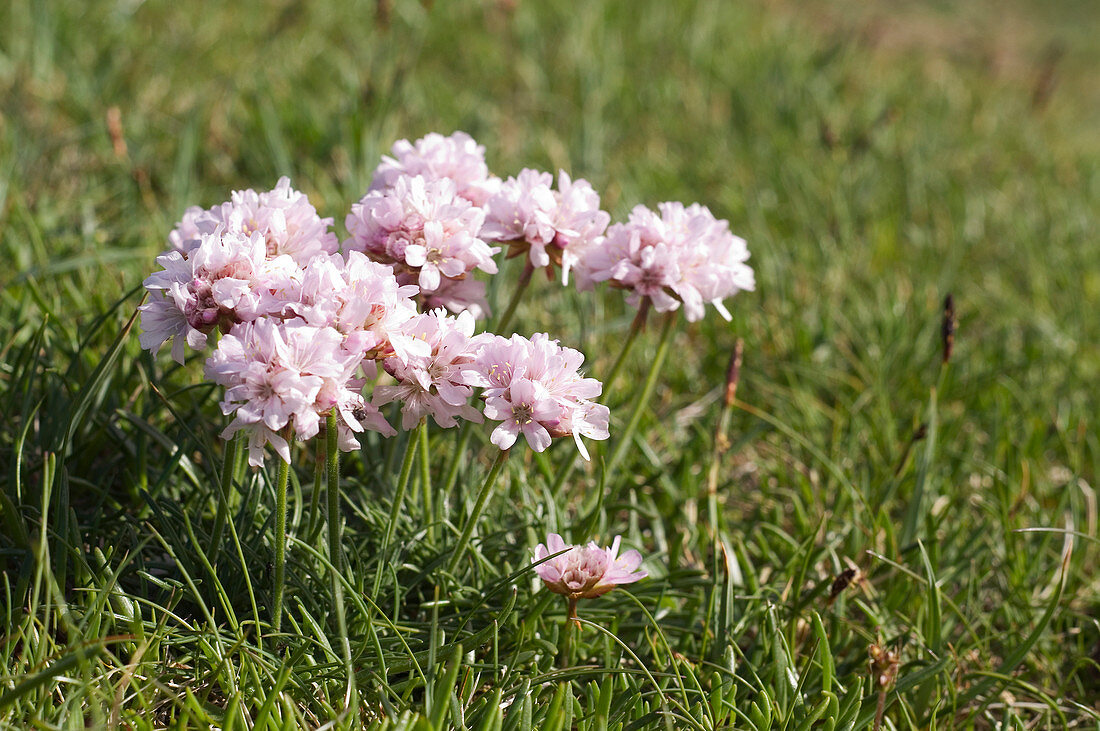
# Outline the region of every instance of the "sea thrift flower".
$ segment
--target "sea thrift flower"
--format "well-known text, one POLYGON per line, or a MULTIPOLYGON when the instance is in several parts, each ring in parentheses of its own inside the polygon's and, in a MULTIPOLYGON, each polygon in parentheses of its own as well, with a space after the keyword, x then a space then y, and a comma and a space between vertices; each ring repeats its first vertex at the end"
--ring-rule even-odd
POLYGON ((188 208, 179 224, 169 235, 170 250, 178 251, 185 256, 198 245, 202 234, 212 233, 219 229, 249 235, 258 231, 265 241, 267 256, 271 258, 286 254, 303 266, 319 253, 332 254, 338 250, 338 238, 329 230, 333 223, 333 218, 321 218, 306 196, 291 187, 289 178, 283 176, 272 190, 258 193, 251 189, 233 192, 229 201, 206 210, 196 207, 188 208))
POLYGON ((431 133, 413 143, 405 139, 397 141, 392 147, 392 156, 384 156, 381 164, 375 169, 369 191, 382 191, 393 187, 401 176, 422 176, 428 180, 446 178, 454 182, 457 195, 480 207, 500 188, 500 178, 490 175, 484 157, 485 149, 464 132, 457 131, 448 137, 435 133, 431 133))
POLYGON ((535 571, 550 591, 566 596, 571 601, 571 616, 575 617, 575 603, 577 599, 599 597, 620 585, 632 583, 648 576, 647 572, 640 569, 642 557, 638 551, 632 550, 618 556, 622 536, 616 536, 610 547, 602 548, 593 541, 584 546, 566 544, 560 535, 552 533, 547 536, 547 544, 538 544, 534 553, 535 571), (543 560, 562 551, 566 551, 548 560, 543 560))
POLYGON ((404 361, 397 358, 388 358, 383 362, 384 369, 398 381, 397 385, 381 385, 374 388, 373 403, 376 407, 396 401, 402 402, 402 429, 410 430, 424 417, 431 415, 439 426, 446 428, 456 426, 456 417, 479 423, 483 420, 481 414, 467 402, 473 391, 468 369, 473 360, 473 341, 474 317, 468 313, 462 313, 456 318, 439 309, 430 313, 416 316, 406 324, 404 331, 431 346, 429 355, 411 357, 404 361))
POLYGON ((443 279, 463 279, 476 269, 492 274, 498 271, 492 255, 500 249, 490 247, 478 236, 484 219, 484 211, 457 195, 454 182, 448 179, 428 180, 420 176, 401 176, 391 188, 370 192, 353 207, 345 222, 352 237, 344 244, 346 249, 363 252, 376 261, 393 265, 396 272, 415 274, 422 293, 430 293, 440 288, 443 279))
POLYGON ((701 320, 707 303, 712 304, 726 320, 731 319, 721 300, 742 290, 752 290, 754 286, 753 270, 745 263, 750 256, 745 241, 731 233, 726 220, 717 220, 707 208, 696 204, 685 208, 680 202, 659 203, 659 214, 639 205, 632 212, 627 223, 610 226, 602 242, 587 248, 577 267, 578 288, 589 289, 595 282, 608 281, 612 286, 629 290, 628 302, 637 307, 647 297, 659 313, 674 310, 683 305, 688 321, 701 320))
POLYGON ((572 435, 582 456, 587 460, 589 456, 580 436, 601 440, 608 438, 609 410, 589 400, 601 394, 602 386, 597 379, 581 377, 578 371, 584 356, 578 351, 561 346, 541 332, 529 339, 519 335, 506 338, 489 334, 478 336, 477 357, 471 368, 472 383, 484 388, 486 418, 503 422, 492 432, 491 441, 501 449, 509 449, 522 434, 531 448, 540 452, 546 449, 554 437, 572 435))
POLYGON ((559 172, 558 191, 552 190, 553 178, 550 174, 524 168, 517 177, 508 179, 497 194, 488 201, 486 221, 481 233, 485 239, 509 244, 509 256, 528 254, 530 266, 545 267, 553 263, 563 268, 563 280, 567 281, 569 269, 577 262, 581 253, 600 239, 611 218, 601 209, 599 196, 588 182, 580 179, 574 181, 563 171, 559 172))
POLYGON ((217 328, 227 332, 235 323, 251 321, 279 309, 282 305, 271 293, 296 289, 295 278, 299 270, 288 256, 267 259, 264 237, 258 232, 248 234, 218 231, 202 235, 186 256, 177 251, 170 251, 156 259, 163 269, 149 276, 144 283, 153 298, 139 308, 142 314, 142 330, 140 341, 143 348, 156 352, 164 342, 173 338, 172 355, 177 362, 183 363, 183 342, 197 350, 205 348, 208 334, 217 328))
MULTIPOLYGON (((468 277, 461 279, 442 279, 439 287, 431 292, 421 292, 420 299, 422 308, 427 311, 442 307, 453 313, 469 313, 476 321, 488 318, 490 311, 486 297, 486 284, 482 281, 468 277)), ((409 283, 409 279, 416 280, 409 274, 398 275, 398 282, 409 283)))
MULTIPOLYGON (((221 407, 224 414, 235 417, 221 435, 225 440, 241 429, 249 431, 249 463, 258 466, 263 463, 263 447, 270 442, 283 461, 290 462, 288 438, 292 433, 302 440, 318 434, 320 417, 335 408, 347 432, 362 431, 364 427, 389 435, 396 433, 373 407, 364 402, 356 388, 362 384, 352 379, 360 360, 360 355, 343 348, 345 338, 332 327, 313 327, 301 319, 283 321, 272 318, 263 318, 253 322, 237 324, 220 342, 204 368, 208 379, 227 387, 221 407)), ((344 449, 353 448, 359 444, 346 433, 341 440, 344 449)))
POLYGON ((403 360, 415 355, 427 355, 430 351, 426 344, 406 333, 403 326, 417 314, 414 298, 417 293, 416 285, 400 285, 389 266, 372 261, 360 252, 350 252, 345 260, 341 255, 315 257, 304 271, 299 300, 285 305, 284 314, 300 317, 315 327, 332 327, 345 336, 344 347, 369 360, 395 356, 403 360))

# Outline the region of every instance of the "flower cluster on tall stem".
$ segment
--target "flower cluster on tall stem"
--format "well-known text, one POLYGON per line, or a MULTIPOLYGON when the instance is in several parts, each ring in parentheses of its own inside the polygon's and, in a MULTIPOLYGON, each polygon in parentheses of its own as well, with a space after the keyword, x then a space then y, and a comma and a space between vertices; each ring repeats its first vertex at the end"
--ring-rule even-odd
POLYGON ((586 180, 573 180, 563 171, 559 172, 557 191, 553 189, 552 174, 524 168, 517 177, 509 178, 486 204, 487 214, 482 233, 484 239, 507 244, 509 257, 527 255, 530 264, 537 269, 555 264, 563 269, 563 282, 567 282, 569 270, 579 261, 582 252, 599 241, 610 221, 610 215, 600 209, 600 197, 586 180))
POLYGON ((628 222, 612 225, 599 245, 587 247, 576 267, 578 289, 590 289, 596 282, 605 282, 628 291, 628 302, 635 307, 640 306, 643 299, 649 299, 657 312, 667 312, 682 307, 689 322, 703 318, 706 303, 713 305, 726 320, 731 319, 721 300, 740 291, 754 289, 754 271, 746 264, 749 254, 745 241, 729 232, 728 221, 716 219, 706 207, 696 204, 687 207, 677 202, 659 203, 658 213, 639 205, 631 212, 628 222))
POLYGON ((484 389, 486 418, 502 422, 492 433, 491 442, 502 449, 509 449, 522 434, 530 447, 539 453, 548 447, 554 437, 572 436, 585 460, 590 458, 581 437, 603 440, 608 438, 608 407, 590 401, 601 393, 602 387, 598 379, 581 377, 579 370, 584 358, 579 351, 563 347, 544 333, 537 333, 529 339, 517 334, 507 338, 488 334, 478 337, 477 355, 470 373, 475 383, 484 389))
MULTIPOLYGON (((422 293, 429 294, 440 289, 444 281, 464 281, 475 269, 491 274, 498 272, 492 255, 500 249, 490 247, 479 237, 484 219, 484 211, 458 195, 454 182, 446 178, 430 180, 420 176, 399 176, 391 187, 370 191, 353 207, 345 222, 351 236, 345 244, 347 250, 361 251, 376 261, 393 265, 400 280, 418 284, 422 293)), ((483 306, 483 292, 471 287, 468 295, 473 305, 483 306)), ((449 299, 456 299, 452 288, 449 299)))

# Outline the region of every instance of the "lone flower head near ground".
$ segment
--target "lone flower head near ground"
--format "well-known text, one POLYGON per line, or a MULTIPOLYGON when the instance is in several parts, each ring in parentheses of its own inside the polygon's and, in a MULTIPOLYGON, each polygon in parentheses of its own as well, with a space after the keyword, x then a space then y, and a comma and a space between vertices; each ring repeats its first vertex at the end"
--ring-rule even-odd
POLYGON ((616 536, 610 547, 602 548, 595 542, 590 542, 586 545, 567 545, 559 534, 552 533, 547 535, 547 542, 536 547, 534 554, 535 571, 550 591, 566 596, 569 601, 569 618, 576 621, 576 602, 582 598, 595 598, 607 593, 620 585, 632 583, 648 576, 647 572, 640 569, 642 557, 638 551, 632 550, 618 556, 622 536, 616 536))

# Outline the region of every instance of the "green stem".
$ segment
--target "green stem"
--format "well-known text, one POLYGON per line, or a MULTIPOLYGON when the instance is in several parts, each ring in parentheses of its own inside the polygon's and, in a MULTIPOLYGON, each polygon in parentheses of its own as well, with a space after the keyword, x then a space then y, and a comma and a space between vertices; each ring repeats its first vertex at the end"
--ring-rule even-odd
POLYGON ((496 458, 477 497, 473 511, 468 518, 448 564, 448 572, 453 571, 467 546, 478 521, 483 511, 488 498, 507 458, 510 450, 502 450, 496 458))
POLYGON ((347 627, 342 583, 340 578, 343 571, 343 558, 341 547, 342 518, 340 513, 338 429, 335 409, 327 415, 325 431, 328 481, 327 488, 329 560, 332 566, 332 584, 337 625, 345 668, 348 678, 348 697, 354 696, 355 681, 350 644, 347 627))
MULTIPOLYGON (((383 569, 387 565, 386 561, 390 545, 404 500, 411 474, 418 438, 417 434, 410 434, 408 438, 396 489, 391 507, 389 519, 380 554, 380 559, 375 575, 371 596, 372 601, 377 599, 383 569)), ((416 430, 426 432, 427 426, 423 418, 416 430)))
POLYGON ((430 470, 431 466, 427 423, 425 418, 418 431, 420 453, 421 485, 424 519, 428 525, 428 536, 434 543, 435 527, 434 504, 430 470))
POLYGON ((534 268, 528 259, 508 305, 504 312, 501 316, 492 332, 494 332, 500 335, 505 335, 505 331, 508 326, 521 299, 532 278, 534 268))
POLYGON ((574 658, 574 634, 579 632, 581 626, 577 614, 578 598, 567 597, 568 606, 567 617, 559 650, 560 665, 563 670, 573 666, 574 658))
POLYGON ((275 488, 276 492, 275 525, 274 593, 273 606, 273 628, 277 634, 281 628, 282 610, 285 582, 286 529, 287 515, 287 489, 290 467, 290 463, 279 460, 279 464, 275 488))
POLYGON ((607 469, 609 479, 624 456, 632 441, 633 436, 655 388, 658 375, 670 347, 675 324, 678 317, 678 311, 673 311, 666 314, 658 345, 657 352, 651 364, 641 395, 636 401, 625 430, 616 445, 607 469))
POLYGON ((617 377, 635 340, 644 328, 651 306, 651 301, 647 296, 642 302, 634 319, 617 358, 603 381, 603 402, 607 404, 611 388, 617 377))
MULTIPOLYGON (((602 396, 603 403, 608 404, 612 386, 618 376, 635 340, 644 329, 651 306, 651 301, 647 296, 642 302, 622 346, 619 354, 604 380, 602 396)), ((573 473, 576 466, 577 453, 570 449, 557 471, 557 475, 551 489, 551 494, 557 494, 565 483, 573 473)))
POLYGON ((235 436, 227 440, 223 456, 223 464, 220 477, 220 487, 214 525, 210 541, 210 549, 212 553, 212 564, 217 566, 223 533, 228 516, 230 497, 234 476, 236 470, 237 456, 240 446, 240 436, 235 436))
MULTIPOLYGON (((460 426, 452 458, 443 485, 442 494, 448 495, 454 487, 472 434, 471 422, 463 420, 460 426)), ((475 389, 473 399, 476 404, 479 390, 475 389)))
POLYGON ((320 504, 325 468, 327 441, 319 438, 316 442, 316 450, 314 464, 314 470, 313 491, 311 495, 308 525, 306 533, 306 541, 312 545, 316 543, 316 539, 321 527, 321 509, 320 504))

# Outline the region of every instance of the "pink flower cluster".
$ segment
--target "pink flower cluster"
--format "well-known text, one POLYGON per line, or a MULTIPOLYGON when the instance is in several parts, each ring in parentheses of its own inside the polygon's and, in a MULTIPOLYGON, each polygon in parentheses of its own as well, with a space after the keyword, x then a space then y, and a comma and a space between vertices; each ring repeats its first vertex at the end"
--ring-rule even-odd
POLYGON ((347 339, 332 326, 315 327, 300 319, 283 320, 264 318, 235 326, 221 341, 205 366, 207 378, 227 388, 221 406, 223 413, 235 417, 221 435, 227 439, 242 428, 249 430, 249 463, 258 466, 262 464, 264 444, 271 443, 283 461, 290 462, 289 446, 285 438, 292 433, 299 439, 310 439, 318 433, 321 415, 336 409, 341 448, 348 450, 359 446, 352 434, 368 428, 389 435, 396 433, 374 406, 365 403, 359 390, 364 381, 354 377, 361 361, 361 354, 347 348, 347 339))
POLYGON ((500 188, 501 180, 490 174, 484 157, 485 149, 464 132, 458 131, 447 137, 435 133, 431 133, 413 143, 404 138, 393 145, 392 156, 384 156, 382 163, 374 170, 370 191, 383 191, 396 185, 398 179, 403 176, 422 176, 428 180, 449 179, 455 184, 458 195, 477 206, 482 206, 500 188))
POLYGON ((635 549, 618 556, 621 538, 617 535, 610 547, 602 548, 593 541, 584 546, 566 544, 560 535, 552 533, 547 536, 547 542, 536 547, 534 554, 535 571, 550 591, 566 596, 572 601, 582 598, 596 598, 621 585, 635 582, 649 575, 641 569, 642 557, 635 549))
POLYGON ((405 358, 391 357, 382 362, 385 370, 396 379, 397 385, 380 385, 373 390, 373 404, 379 407, 399 400, 402 404, 402 428, 408 430, 429 414, 440 427, 448 428, 456 425, 456 417, 477 423, 482 421, 482 415, 468 403, 473 391, 470 373, 475 358, 474 321, 471 314, 465 311, 457 317, 447 315, 441 308, 413 318, 406 323, 403 332, 429 345, 429 352, 405 358))
POLYGON ((333 223, 333 218, 322 219, 303 193, 291 188, 289 178, 283 176, 273 190, 258 193, 250 189, 232 192, 231 200, 207 210, 197 207, 188 208, 179 224, 169 235, 169 248, 185 254, 200 245, 203 234, 226 233, 238 233, 248 236, 257 231, 264 238, 268 257, 286 254, 303 265, 320 253, 332 254, 338 250, 338 239, 329 229, 333 223))
POLYGON ((486 221, 481 233, 485 239, 509 244, 509 257, 527 254, 531 267, 548 267, 552 262, 563 268, 563 281, 567 281, 569 269, 578 261, 582 251, 599 242, 610 221, 610 215, 600 209, 600 197, 586 180, 573 180, 563 171, 559 171, 558 190, 552 190, 553 180, 552 174, 524 168, 519 175, 506 181, 499 192, 488 200, 486 221))
POLYGON ((683 305, 688 321, 701 320, 707 303, 712 304, 726 320, 731 319, 721 300, 741 290, 752 290, 754 286, 753 270, 746 264, 749 254, 745 241, 731 233, 726 220, 717 220, 706 207, 696 204, 686 207, 676 201, 658 204, 659 214, 643 206, 634 207, 627 223, 612 225, 600 245, 588 247, 577 266, 578 288, 589 289, 596 282, 609 282, 612 286, 629 290, 628 303, 638 307, 645 297, 659 313, 674 310, 683 305))
POLYGON ((563 347, 543 333, 537 333, 530 339, 517 335, 507 338, 489 334, 479 336, 477 356, 471 370, 473 383, 485 389, 485 417, 500 422, 491 435, 491 442, 502 449, 509 449, 522 434, 530 447, 539 452, 546 449, 554 437, 572 435, 582 456, 588 461, 589 455, 580 437, 603 440, 608 438, 609 409, 590 400, 601 394, 602 386, 597 379, 580 377, 579 370, 584 358, 579 351, 563 347))
POLYGON ((467 278, 475 269, 494 275, 498 268, 492 257, 500 249, 491 247, 479 237, 484 219, 484 211, 458 195, 455 183, 449 178, 427 179, 421 176, 401 175, 394 180, 393 186, 371 191, 353 206, 345 222, 351 236, 344 246, 346 250, 364 252, 374 260, 393 265, 402 282, 415 283, 426 296, 444 289, 448 299, 459 311, 472 307, 484 309, 484 284, 467 278), (464 281, 472 283, 456 296, 455 284, 464 281))
MULTIPOLYGON (((251 464, 261 464, 267 443, 289 462, 289 440, 315 437, 325 414, 337 413, 341 449, 356 448, 356 434, 366 429, 388 435, 396 432, 377 409, 398 402, 405 430, 430 417, 441 427, 454 427, 459 419, 482 422, 482 414, 469 403, 476 387, 485 387, 485 416, 501 423, 492 434, 501 450, 512 446, 521 432, 533 448, 542 452, 554 437, 573 436, 583 456, 589 458, 580 437, 608 438, 608 409, 591 401, 603 390, 598 381, 578 374, 584 356, 540 334, 530 339, 475 335, 475 317, 484 310, 484 284, 471 277, 474 271, 496 274, 495 249, 485 241, 486 203, 499 191, 502 182, 488 173, 483 149, 461 132, 451 136, 429 135, 413 144, 401 140, 376 171, 373 187, 346 218, 350 236, 340 253, 331 218, 321 218, 309 200, 283 177, 270 192, 235 191, 230 200, 209 209, 190 207, 169 237, 169 249, 156 260, 162 268, 144 280, 150 300, 141 306, 141 346, 154 352, 170 341, 174 360, 184 363, 184 345, 203 352, 214 337, 215 349, 206 362, 205 377, 226 388, 221 408, 232 420, 222 436, 248 432, 251 464), (391 378, 376 385, 364 396, 368 379, 391 378)), ((607 225, 594 192, 584 181, 571 182, 563 173, 556 192, 545 189, 555 207, 546 241, 561 249, 595 240, 607 225)))

